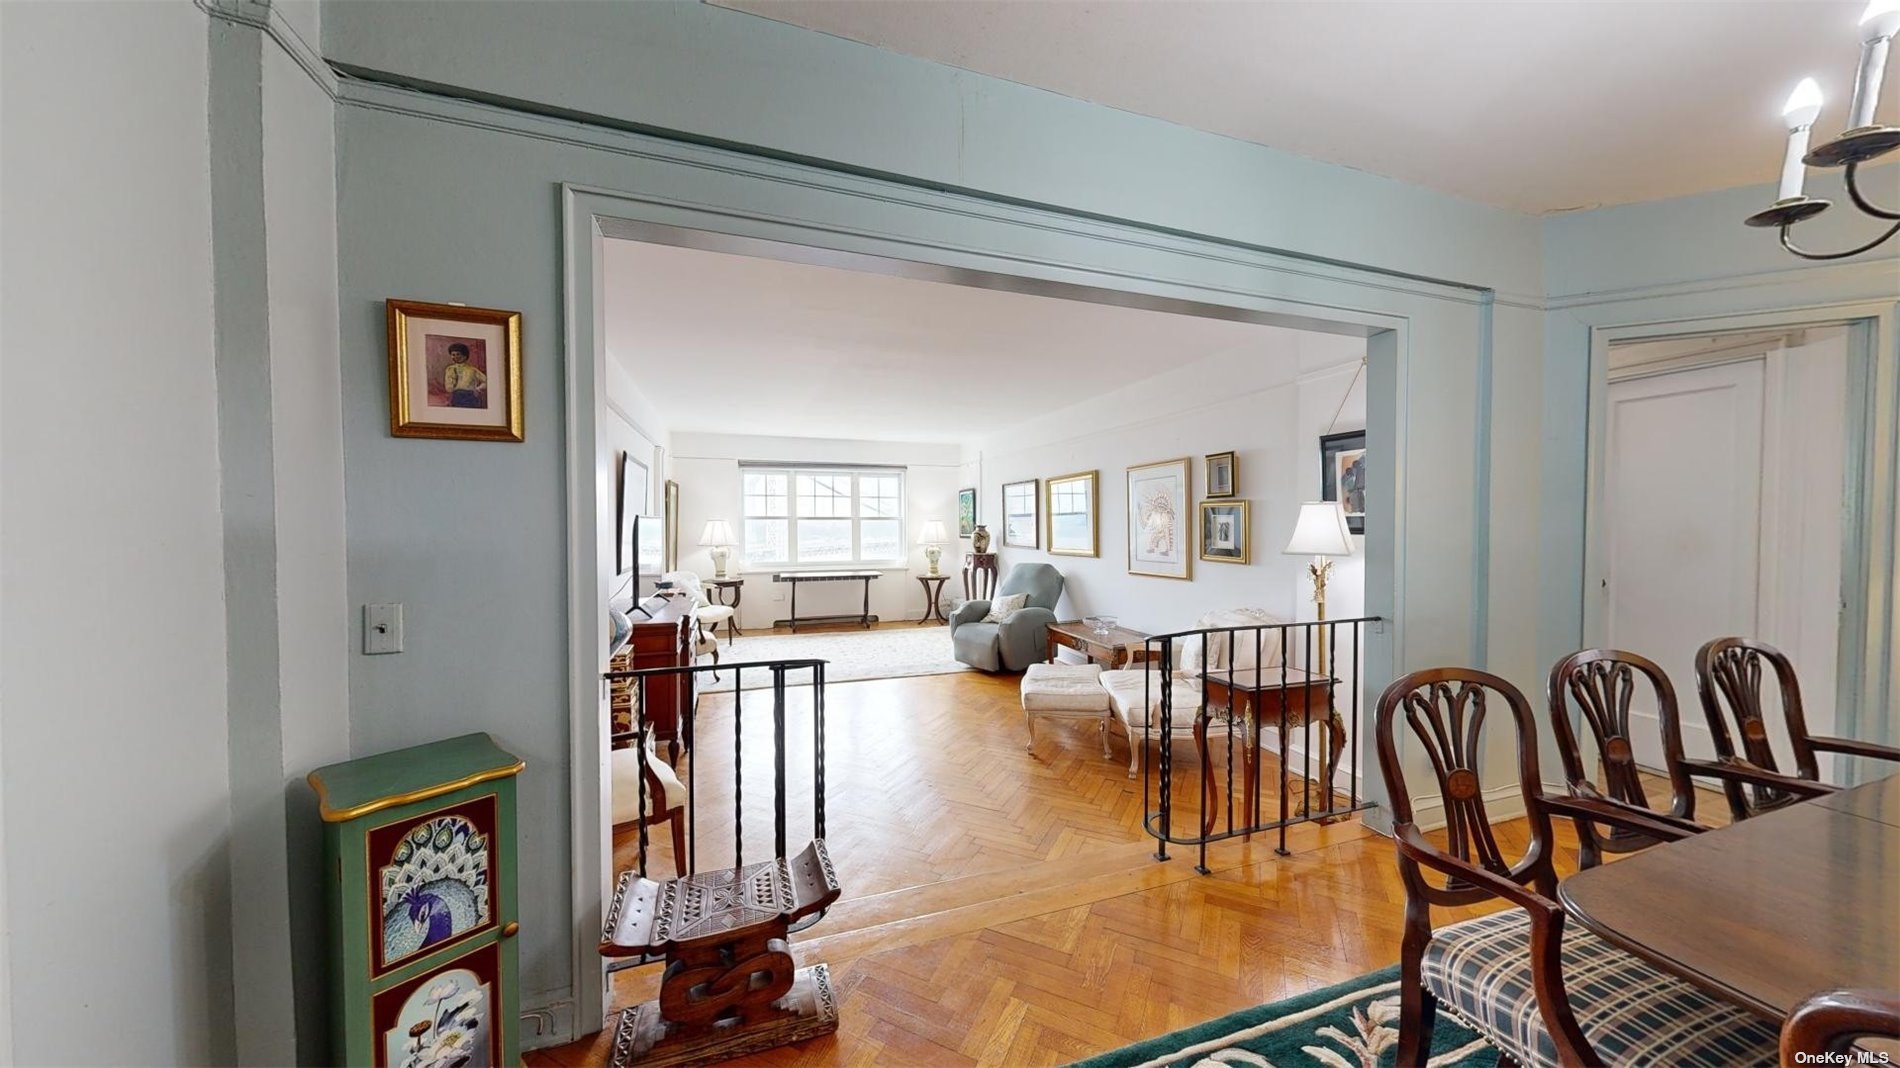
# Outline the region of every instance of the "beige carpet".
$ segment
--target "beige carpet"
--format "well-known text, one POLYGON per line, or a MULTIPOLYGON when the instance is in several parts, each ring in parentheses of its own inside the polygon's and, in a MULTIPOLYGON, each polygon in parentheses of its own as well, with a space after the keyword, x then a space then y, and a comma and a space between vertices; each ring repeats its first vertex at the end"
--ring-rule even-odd
MULTIPOLYGON (((793 635, 759 634, 738 637, 730 646, 720 643, 721 664, 792 659, 826 659, 826 678, 829 683, 952 673, 973 670, 953 659, 950 631, 944 626, 899 627, 858 631, 834 631, 793 635)), ((762 669, 744 672, 744 685, 747 690, 770 688, 773 673, 762 669)), ((703 687, 702 692, 732 691, 735 672, 722 670, 719 681, 703 687)), ((802 671, 787 674, 789 684, 809 684, 811 673, 802 671)))

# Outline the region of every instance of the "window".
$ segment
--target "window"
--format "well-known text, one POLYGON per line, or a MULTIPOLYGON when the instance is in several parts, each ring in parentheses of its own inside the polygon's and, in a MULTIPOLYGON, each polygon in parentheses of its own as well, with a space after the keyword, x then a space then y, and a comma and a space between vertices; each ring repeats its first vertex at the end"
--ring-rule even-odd
POLYGON ((896 469, 807 468, 742 465, 742 559, 748 568, 807 565, 836 567, 901 564, 905 558, 903 531, 903 473, 896 469))

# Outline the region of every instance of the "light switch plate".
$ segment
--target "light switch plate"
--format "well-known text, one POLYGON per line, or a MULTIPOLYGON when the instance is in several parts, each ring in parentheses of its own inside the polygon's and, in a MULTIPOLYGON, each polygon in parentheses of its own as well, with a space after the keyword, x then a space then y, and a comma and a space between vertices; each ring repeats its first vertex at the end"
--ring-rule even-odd
POLYGON ((372 655, 401 653, 403 649, 402 604, 364 605, 364 653, 372 655))

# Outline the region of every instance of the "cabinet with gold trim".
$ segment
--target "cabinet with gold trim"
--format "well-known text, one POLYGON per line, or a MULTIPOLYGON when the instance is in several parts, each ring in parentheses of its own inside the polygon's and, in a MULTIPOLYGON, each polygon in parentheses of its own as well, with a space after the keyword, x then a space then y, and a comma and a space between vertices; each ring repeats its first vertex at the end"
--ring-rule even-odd
POLYGON ((326 892, 332 967, 333 1059, 342 1064, 395 1068, 457 1063, 469 1068, 519 1064, 518 1014, 515 777, 525 765, 480 733, 322 767, 309 775, 324 823, 326 892))

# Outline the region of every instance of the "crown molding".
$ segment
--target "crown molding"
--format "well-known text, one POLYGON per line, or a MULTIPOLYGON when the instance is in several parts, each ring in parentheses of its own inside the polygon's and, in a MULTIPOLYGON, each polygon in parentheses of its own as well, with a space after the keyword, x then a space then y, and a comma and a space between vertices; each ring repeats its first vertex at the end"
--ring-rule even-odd
POLYGON ((304 39, 276 5, 266 0, 194 0, 195 5, 209 17, 230 23, 256 29, 273 42, 334 102, 339 98, 339 79, 312 44, 304 39))
POLYGON ((1660 299, 1790 285, 1799 283, 1851 289, 1861 282, 1884 283, 1890 287, 1896 272, 1900 272, 1900 261, 1890 258, 1838 264, 1830 264, 1682 282, 1657 284, 1565 295, 1553 295, 1544 302, 1545 310, 1559 310, 1635 301, 1660 299))

